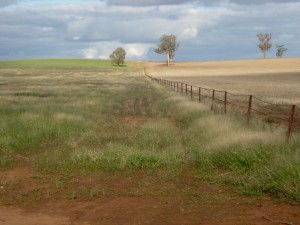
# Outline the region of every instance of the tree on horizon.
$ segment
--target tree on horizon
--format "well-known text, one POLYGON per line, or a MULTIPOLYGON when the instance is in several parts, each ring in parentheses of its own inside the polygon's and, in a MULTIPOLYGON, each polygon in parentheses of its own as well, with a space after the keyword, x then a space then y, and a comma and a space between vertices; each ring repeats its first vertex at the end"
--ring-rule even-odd
POLYGON ((267 53, 270 48, 271 50, 272 44, 271 45, 270 41, 272 38, 272 34, 268 33, 261 33, 256 35, 258 39, 258 40, 260 43, 258 45, 259 49, 260 49, 264 56, 265 59, 266 57, 266 51, 267 53))
POLYGON ((124 64, 125 60, 126 52, 122 47, 118 47, 120 48, 115 49, 110 56, 111 62, 114 65, 120 66, 120 65, 124 64))
POLYGON ((276 45, 277 51, 276 55, 278 58, 282 58, 284 53, 285 53, 285 51, 289 50, 283 46, 285 45, 277 45, 279 44, 276 45))
POLYGON ((175 55, 175 53, 179 46, 179 43, 177 43, 176 38, 176 36, 172 34, 168 35, 163 35, 160 39, 160 43, 154 51, 158 54, 166 54, 167 60, 167 66, 169 66, 170 62, 171 61, 172 61, 175 55))

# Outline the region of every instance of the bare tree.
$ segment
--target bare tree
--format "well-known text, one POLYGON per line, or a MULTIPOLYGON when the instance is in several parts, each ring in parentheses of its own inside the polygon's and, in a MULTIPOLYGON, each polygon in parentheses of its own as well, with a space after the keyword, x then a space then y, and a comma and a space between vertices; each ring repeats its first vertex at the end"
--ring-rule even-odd
POLYGON ((259 49, 260 49, 264 56, 265 59, 266 57, 266 52, 272 47, 272 43, 271 45, 270 41, 272 39, 272 35, 267 33, 264 34, 262 33, 256 35, 260 43, 258 45, 259 49))
POLYGON ((170 62, 171 61, 172 61, 175 55, 175 53, 179 46, 179 43, 177 43, 176 38, 176 36, 172 34, 168 35, 163 35, 160 39, 160 43, 155 50, 156 53, 159 54, 166 54, 167 58, 167 66, 169 66, 170 62))
POLYGON ((113 65, 121 66, 119 65, 124 64, 126 53, 126 52, 122 47, 118 47, 120 48, 115 49, 110 56, 111 61, 113 65))
POLYGON ((277 45, 279 44, 276 45, 277 51, 276 55, 278 58, 282 58, 285 51, 289 50, 283 46, 285 45, 277 45))

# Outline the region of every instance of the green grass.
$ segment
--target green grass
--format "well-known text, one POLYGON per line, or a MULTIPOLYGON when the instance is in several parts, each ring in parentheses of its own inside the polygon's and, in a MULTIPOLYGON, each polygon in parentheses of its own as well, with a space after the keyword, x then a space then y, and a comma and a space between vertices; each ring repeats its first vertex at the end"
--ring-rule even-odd
POLYGON ((130 65, 130 62, 126 62, 124 66, 118 67, 112 65, 110 60, 106 60, 84 59, 28 59, 26 60, 0 60, 0 68, 13 68, 11 67, 18 68, 43 68, 48 69, 46 68, 59 69, 79 69, 77 68, 86 69, 117 68, 122 68, 126 67, 130 65))
MULTIPOLYGON (((0 168, 6 169, 18 166, 19 160, 15 158, 27 158, 33 168, 46 173, 81 171, 87 173, 98 171, 116 172, 125 170, 162 171, 171 171, 190 170, 195 172, 196 176, 205 176, 214 181, 234 184, 242 192, 248 194, 270 193, 274 195, 300 201, 300 170, 299 143, 286 144, 284 130, 268 128, 263 129, 259 126, 248 128, 244 120, 229 115, 213 114, 206 106, 190 101, 186 98, 165 90, 152 84, 143 77, 142 70, 129 67, 115 68, 103 61, 93 60, 21 60, 19 61, 0 61, 0 65, 4 72, 0 76, 3 81, 0 92, 0 168)), ((98 194, 97 190, 88 191, 90 198, 98 194)), ((71 192, 64 197, 74 199, 75 193, 71 192)))

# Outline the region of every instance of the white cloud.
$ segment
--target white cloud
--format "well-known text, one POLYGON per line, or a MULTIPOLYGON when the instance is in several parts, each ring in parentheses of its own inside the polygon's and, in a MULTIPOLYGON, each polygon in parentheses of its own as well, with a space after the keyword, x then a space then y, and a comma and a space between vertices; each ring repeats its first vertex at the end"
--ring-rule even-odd
POLYGON ((75 41, 77 41, 81 39, 82 38, 78 36, 74 36, 73 39, 75 41))
POLYGON ((110 54, 117 48, 120 47, 124 48, 126 52, 126 59, 145 59, 146 56, 149 50, 152 46, 147 44, 134 43, 126 44, 118 42, 112 41, 114 42, 101 42, 97 43, 94 45, 83 50, 84 56, 84 58, 91 59, 109 59, 110 54))
POLYGON ((126 44, 124 48, 125 48, 128 58, 133 59, 145 59, 146 56, 149 50, 152 46, 148 44, 126 44))
POLYGON ((188 27, 184 29, 183 28, 182 35, 183 39, 189 40, 187 39, 193 39, 197 37, 198 31, 196 27, 191 26, 189 27, 188 27))
POLYGON ((94 59, 99 58, 99 52, 97 48, 96 47, 93 47, 83 50, 84 54, 84 58, 89 59, 94 59))

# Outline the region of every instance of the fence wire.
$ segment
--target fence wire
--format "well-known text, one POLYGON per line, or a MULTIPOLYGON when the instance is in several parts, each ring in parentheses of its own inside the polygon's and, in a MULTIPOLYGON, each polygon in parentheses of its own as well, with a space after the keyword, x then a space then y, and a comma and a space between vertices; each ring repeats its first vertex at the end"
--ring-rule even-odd
POLYGON ((242 114, 246 115, 249 119, 253 117, 267 123, 278 124, 282 124, 288 127, 287 140, 289 140, 292 132, 300 135, 300 107, 295 105, 275 104, 256 97, 251 95, 234 94, 226 91, 218 90, 196 86, 180 82, 173 81, 157 78, 152 77, 145 74, 148 77, 153 81, 157 82, 161 85, 165 86, 183 94, 190 97, 192 100, 196 100, 203 103, 210 104, 212 109, 215 110, 224 111, 226 114, 228 110, 242 114))

